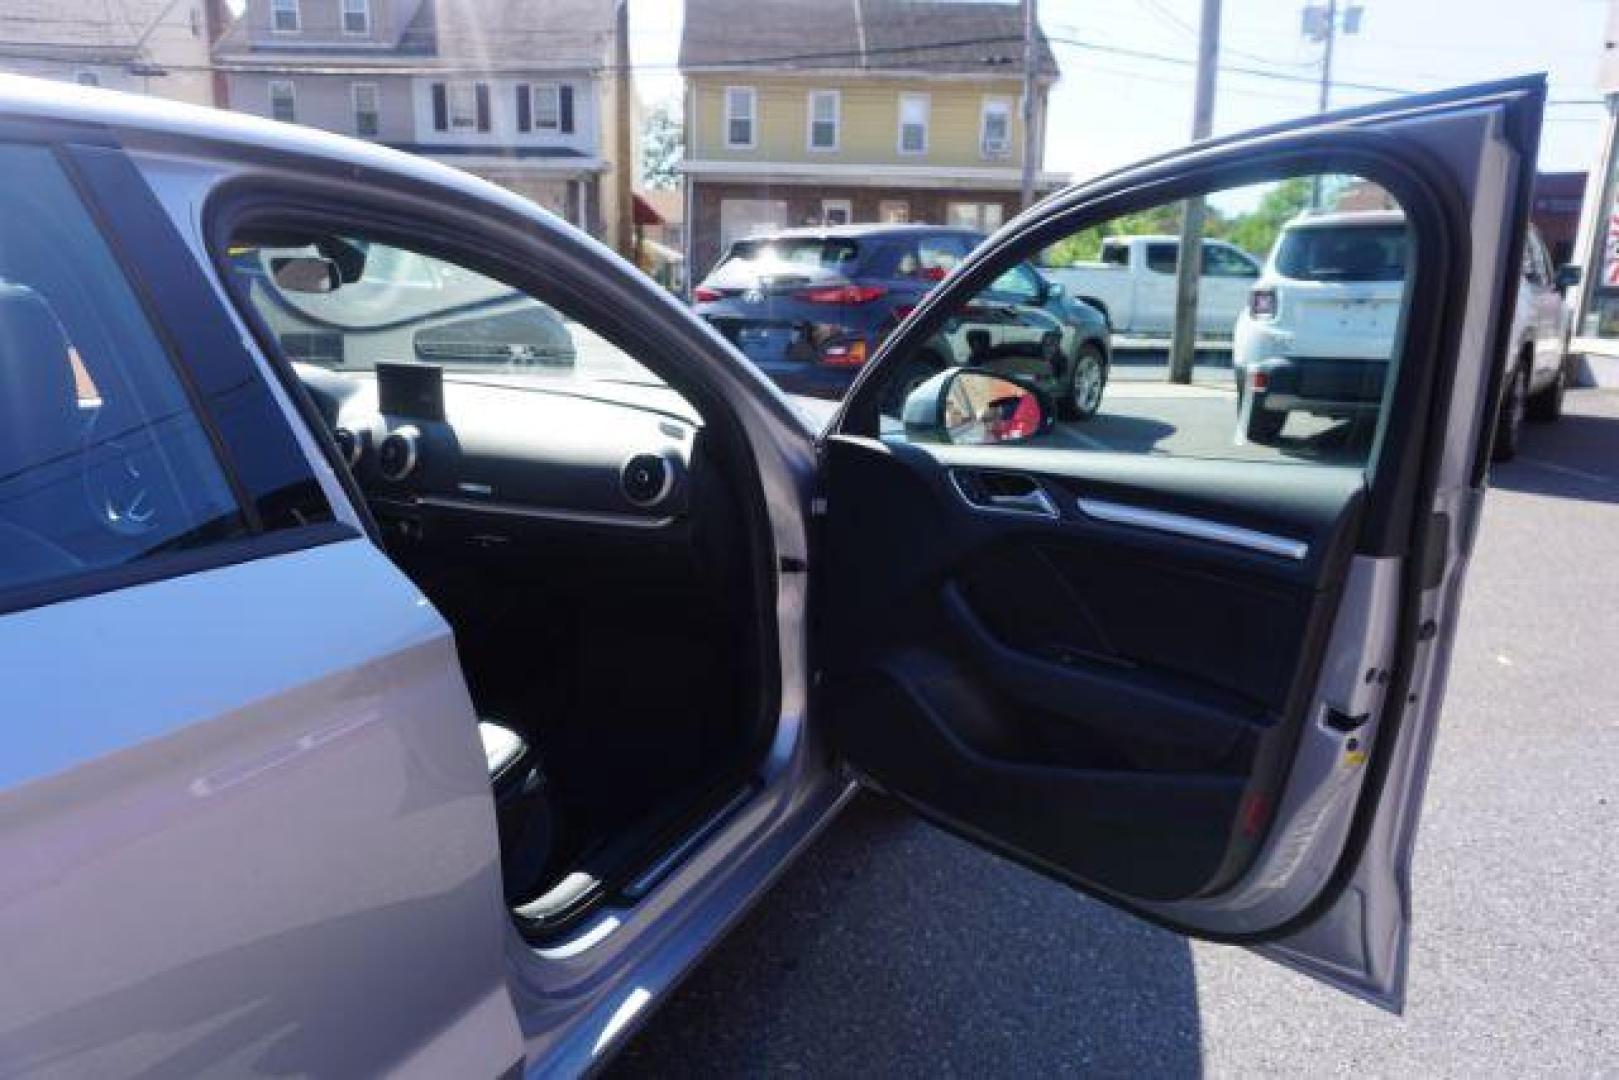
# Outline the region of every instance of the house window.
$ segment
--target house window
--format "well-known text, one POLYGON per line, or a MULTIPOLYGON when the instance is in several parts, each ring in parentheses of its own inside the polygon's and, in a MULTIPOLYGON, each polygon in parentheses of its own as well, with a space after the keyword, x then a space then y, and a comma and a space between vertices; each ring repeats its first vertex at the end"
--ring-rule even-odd
POLYGON ((491 127, 489 84, 481 82, 440 82, 431 85, 433 126, 436 131, 455 132, 489 132, 491 127))
POLYGON ((984 99, 981 110, 980 149, 982 157, 992 159, 1009 157, 1011 153, 1011 102, 1005 99, 984 99))
POLYGON ((101 84, 98 74, 92 71, 81 71, 75 74, 75 82, 79 85, 89 87, 99 87, 101 84))
POLYGON ((930 98, 928 94, 901 94, 899 101, 899 130, 898 147, 899 153, 909 155, 922 155, 927 153, 930 98))
POLYGON ((342 12, 342 26, 344 34, 365 35, 370 33, 371 25, 370 0, 341 0, 342 12))
POLYGON ((352 99, 356 134, 365 137, 376 137, 379 132, 379 90, 376 83, 357 83, 352 85, 352 99))
POLYGON ((289 123, 296 122, 296 100, 294 83, 286 80, 271 80, 268 85, 270 115, 275 120, 289 123))
POLYGON ((851 199, 824 199, 822 203, 822 225, 827 226, 848 225, 853 219, 851 199))
POLYGON ((908 223, 910 219, 909 204, 907 200, 880 200, 878 215, 880 221, 884 223, 908 223))
POLYGON ((1000 227, 1004 219, 1004 208, 999 202, 950 202, 947 206, 946 218, 948 226, 984 233, 989 233, 1000 227))
POLYGON ((271 30, 276 33, 296 33, 300 28, 299 0, 271 0, 271 30))
POLYGON ((725 91, 726 145, 731 148, 751 148, 755 146, 756 102, 756 90, 751 87, 727 87, 725 91))
POLYGON ((833 90, 822 90, 809 93, 809 120, 808 145, 810 150, 836 150, 839 144, 840 134, 840 92, 833 90))

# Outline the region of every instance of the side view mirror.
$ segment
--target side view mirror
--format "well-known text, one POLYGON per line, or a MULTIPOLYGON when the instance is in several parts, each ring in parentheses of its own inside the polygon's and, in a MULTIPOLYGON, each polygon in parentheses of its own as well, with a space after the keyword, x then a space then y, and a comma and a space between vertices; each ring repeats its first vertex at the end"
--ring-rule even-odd
POLYGON ((1573 264, 1565 264, 1558 267, 1555 272, 1554 281, 1555 287, 1560 291, 1579 285, 1582 275, 1580 266, 1573 264))
POLYGON ((910 392, 903 405, 902 418, 908 442, 960 445, 992 445, 1023 442, 1052 430, 1056 413, 1051 403, 1037 387, 1022 381, 969 368, 953 368, 927 379, 910 392))
POLYGON ((336 291, 344 282, 337 263, 329 259, 313 256, 279 257, 270 260, 272 276, 277 286, 285 292, 312 294, 324 294, 336 291))
POLYGON ((1048 301, 1053 299, 1057 299, 1066 295, 1066 290, 1065 286, 1062 282, 1046 280, 1044 299, 1048 301))

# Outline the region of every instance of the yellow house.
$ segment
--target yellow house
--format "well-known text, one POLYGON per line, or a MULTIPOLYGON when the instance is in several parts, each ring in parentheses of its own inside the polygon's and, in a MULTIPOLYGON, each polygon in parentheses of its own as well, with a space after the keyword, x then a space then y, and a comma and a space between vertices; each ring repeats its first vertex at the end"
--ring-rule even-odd
MULTIPOLYGON (((961 3, 956 0, 862 0, 822 6, 810 23, 800 0, 687 0, 680 62, 685 84, 688 265, 697 281, 733 240, 790 226, 825 226, 869 221, 928 222, 991 231, 1019 208, 1024 139, 1021 11, 1018 4, 961 3)), ((1043 37, 1038 42, 1034 145, 1042 146, 1046 97, 1059 72, 1043 37)), ((1037 188, 1057 187, 1062 178, 1038 172, 1037 188)))

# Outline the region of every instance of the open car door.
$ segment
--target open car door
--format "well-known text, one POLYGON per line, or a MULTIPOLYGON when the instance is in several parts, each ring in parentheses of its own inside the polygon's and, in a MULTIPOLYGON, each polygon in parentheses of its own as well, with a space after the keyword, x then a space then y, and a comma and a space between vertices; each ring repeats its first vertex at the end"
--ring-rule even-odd
MULTIPOLYGON (((823 443, 823 516, 815 558, 817 709, 853 770, 943 827, 1138 915, 1199 938, 1244 945, 1396 1011, 1403 1004, 1413 841, 1486 474, 1540 128, 1545 82, 1531 78, 1394 101, 1191 147, 1062 192, 1020 216, 978 250, 895 333, 859 381, 823 443), (1087 422, 1056 423, 1054 403, 1012 369, 1032 356, 999 356, 991 340, 964 362, 940 344, 987 285, 1020 260, 1086 253, 1107 232, 1157 230, 1199 198, 1206 232, 1243 245, 1267 267, 1235 329, 1232 361, 1198 365, 1186 386, 1116 356, 1099 414, 1087 422)), ((1067 359, 1054 339, 1040 355, 1061 382, 1067 359)))

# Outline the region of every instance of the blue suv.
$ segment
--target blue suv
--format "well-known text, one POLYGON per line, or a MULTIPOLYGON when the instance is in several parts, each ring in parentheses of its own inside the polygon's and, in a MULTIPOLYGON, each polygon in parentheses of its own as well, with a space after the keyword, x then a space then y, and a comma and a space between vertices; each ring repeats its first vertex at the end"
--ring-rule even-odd
MULTIPOLYGON (((737 241, 694 292, 696 311, 787 392, 841 398, 870 355, 899 322, 984 239, 979 233, 926 225, 871 224, 787 230, 737 241)), ((895 381, 895 396, 945 367, 970 364, 1011 371, 1033 379, 1052 395, 1067 419, 1086 419, 1099 407, 1110 359, 1107 322, 1098 310, 1071 297, 1028 264, 1018 264, 990 285, 914 360, 914 377, 895 381)))

